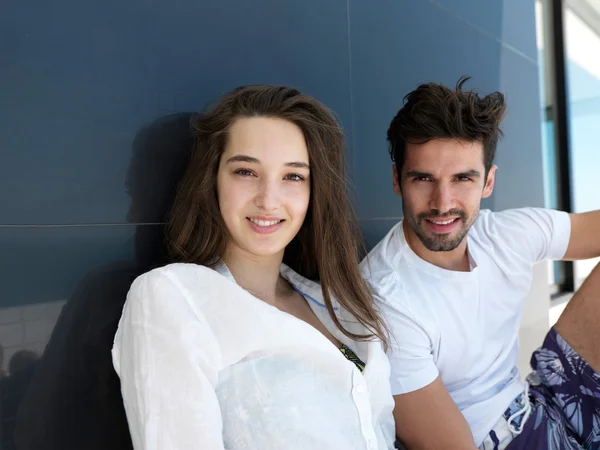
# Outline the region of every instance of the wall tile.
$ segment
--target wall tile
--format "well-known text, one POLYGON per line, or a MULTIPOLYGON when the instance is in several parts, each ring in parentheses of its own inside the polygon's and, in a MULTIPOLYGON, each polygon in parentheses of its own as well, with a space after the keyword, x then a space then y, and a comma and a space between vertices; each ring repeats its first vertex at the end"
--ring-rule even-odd
POLYGON ((498 147, 496 157, 498 168, 493 196, 494 208, 498 210, 516 207, 531 206, 544 206, 544 193, 541 136, 541 116, 537 76, 537 66, 526 59, 503 47, 501 54, 501 75, 500 90, 506 95, 507 107, 507 114, 502 126, 505 135, 498 147))
POLYGON ((460 18, 478 28, 492 37, 502 41, 535 60, 537 56, 536 52, 535 29, 535 22, 534 1, 510 0, 480 1, 462 0, 428 0, 433 4, 438 5, 450 14, 460 18))
POLYGON ((363 236, 368 250, 370 251, 391 229, 395 225, 402 219, 399 218, 395 218, 391 219, 363 220, 361 222, 361 227, 363 232, 363 236))
POLYGON ((17 307, 7 308, 0 309, 0 324, 8 324, 18 322, 20 322, 22 318, 22 313, 21 309, 17 307))
POLYGON ((16 323, 6 324, 0 325, 0 344, 7 347, 23 345, 24 333, 24 327, 22 322, 18 322, 16 323))
MULTIPOLYGON (((115 265, 134 261, 136 239, 140 239, 140 245, 157 246, 156 239, 160 237, 160 229, 156 226, 156 237, 150 233, 146 239, 144 234, 155 227, 115 226, 100 227, 40 227, 0 228, 0 263, 3 273, 3 280, 0 290, 0 308, 21 306, 24 319, 30 321, 50 317, 56 318, 60 310, 60 306, 48 305, 49 302, 64 301, 72 294, 88 273, 115 265)), ((151 249, 143 249, 138 252, 143 259, 146 251, 151 249)))

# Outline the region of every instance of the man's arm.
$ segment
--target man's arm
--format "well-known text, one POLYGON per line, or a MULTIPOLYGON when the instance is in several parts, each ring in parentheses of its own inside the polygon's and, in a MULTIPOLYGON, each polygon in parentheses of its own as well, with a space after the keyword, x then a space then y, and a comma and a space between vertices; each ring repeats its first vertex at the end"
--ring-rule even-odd
POLYGON ((434 342, 439 341, 438 328, 435 323, 424 323, 419 317, 427 319, 428 315, 422 311, 416 311, 411 308, 411 299, 415 297, 406 292, 400 279, 384 280, 372 278, 369 282, 374 300, 391 329, 392 337, 388 354, 391 369, 390 378, 391 390, 395 400, 394 415, 397 436, 407 450, 477 450, 469 425, 456 405, 442 382, 434 360, 434 342))
POLYGON ((394 396, 395 403, 394 414, 397 437, 408 450, 477 450, 468 424, 438 376, 432 383, 421 389, 408 393, 394 396))
POLYGON ((600 210, 591 212, 576 214, 570 214, 571 226, 570 238, 567 250, 563 260, 579 260, 592 258, 600 256, 600 210))

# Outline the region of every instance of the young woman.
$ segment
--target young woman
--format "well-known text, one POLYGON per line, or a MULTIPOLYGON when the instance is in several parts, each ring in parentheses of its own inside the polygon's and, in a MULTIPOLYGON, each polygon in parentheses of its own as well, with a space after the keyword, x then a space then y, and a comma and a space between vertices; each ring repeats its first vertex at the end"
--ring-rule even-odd
POLYGON ((138 277, 130 289, 113 346, 113 363, 119 376, 134 448, 147 450, 216 449, 311 449, 391 449, 394 441, 393 402, 388 381, 389 365, 383 349, 387 334, 359 271, 355 221, 345 187, 343 132, 326 106, 290 87, 252 86, 239 88, 222 98, 214 107, 194 120, 196 147, 175 199, 167 229, 167 242, 174 263, 138 277), (282 262, 294 261, 297 272, 282 262))

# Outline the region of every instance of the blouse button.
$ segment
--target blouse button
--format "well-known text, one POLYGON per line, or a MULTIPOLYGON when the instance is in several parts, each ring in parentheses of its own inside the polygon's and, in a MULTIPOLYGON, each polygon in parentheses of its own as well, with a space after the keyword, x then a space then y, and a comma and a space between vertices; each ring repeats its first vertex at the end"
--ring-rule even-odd
POLYGON ((362 385, 357 385, 354 389, 355 393, 361 395, 359 394, 363 394, 365 391, 365 387, 362 385))

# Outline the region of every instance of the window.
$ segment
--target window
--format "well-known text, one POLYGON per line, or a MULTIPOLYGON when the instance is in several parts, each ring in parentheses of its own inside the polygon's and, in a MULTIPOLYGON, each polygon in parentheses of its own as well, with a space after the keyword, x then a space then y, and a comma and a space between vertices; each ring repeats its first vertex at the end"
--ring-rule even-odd
MULTIPOLYGON (((600 209, 600 188, 598 184, 598 172, 600 168, 600 151, 598 135, 600 127, 600 0, 569 0, 563 12, 566 73, 566 88, 568 107, 569 142, 572 209, 576 213, 600 209)), ((574 262, 574 287, 578 288, 599 260, 595 260, 574 262)))
MULTIPOLYGON (((544 172, 545 207, 572 212, 568 144, 564 62, 563 58, 562 23, 562 7, 559 0, 536 0, 536 25, 540 83, 540 103, 542 122, 541 132, 544 172)), ((574 290, 573 264, 568 262, 549 262, 548 281, 551 287, 551 292, 554 296, 574 290)))
MULTIPOLYGON (((596 179, 600 163, 597 134, 600 127, 600 59, 600 8, 600 0, 536 0, 536 14, 538 53, 540 72, 540 92, 542 116, 542 141, 544 169, 545 206, 572 212, 582 212, 600 209, 600 197, 596 179)), ((550 263, 549 278, 553 294, 574 291, 588 275, 598 260, 571 263, 560 262, 550 263)))

